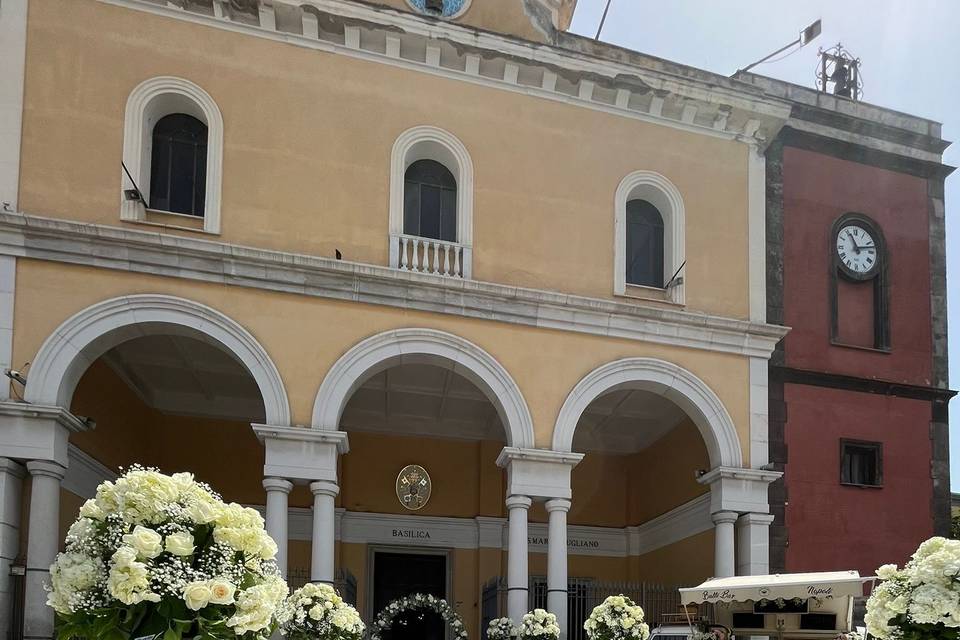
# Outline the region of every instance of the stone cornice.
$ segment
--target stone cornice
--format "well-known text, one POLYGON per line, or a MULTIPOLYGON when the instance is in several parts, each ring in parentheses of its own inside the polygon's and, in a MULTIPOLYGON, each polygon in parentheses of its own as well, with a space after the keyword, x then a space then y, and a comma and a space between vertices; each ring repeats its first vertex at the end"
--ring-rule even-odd
POLYGON ((633 303, 627 303, 405 271, 384 267, 131 229, 18 214, 0 213, 0 255, 6 255, 180 278, 460 316, 763 358, 767 359, 778 341, 789 331, 787 327, 633 303))
POLYGON ((272 439, 299 442, 311 442, 332 444, 336 445, 338 453, 343 454, 349 452, 349 440, 347 432, 341 431, 324 430, 315 428, 300 427, 277 426, 262 424, 251 424, 258 440, 262 443, 268 438, 272 439))
POLYGON ((782 472, 748 468, 716 467, 696 479, 701 484, 708 485, 719 479, 745 480, 765 483, 769 484, 780 478, 783 474, 782 472))
POLYGON ((91 428, 91 424, 62 407, 58 406, 38 405, 25 402, 11 401, 0 401, 0 416, 9 417, 41 418, 54 421, 71 433, 83 432, 91 428))
POLYGON ((560 452, 547 449, 508 447, 503 448, 497 458, 496 463, 499 467, 506 467, 512 460, 525 460, 529 461, 561 464, 573 467, 577 465, 584 457, 583 453, 560 452))
POLYGON ((542 44, 380 6, 342 0, 260 0, 259 25, 230 20, 226 14, 211 15, 141 0, 98 0, 110 4, 300 46, 413 69, 641 119, 695 132, 761 145, 773 139, 789 115, 789 104, 744 82, 692 68, 657 63, 656 59, 606 45, 581 46, 576 39, 564 38, 570 47, 542 44), (301 11, 301 24, 289 24, 289 11, 301 11), (322 29, 314 11, 302 11, 304 5, 324 15, 322 29), (539 78, 534 84, 519 79, 533 76, 539 78), (375 37, 364 37, 362 32, 374 32, 375 37), (288 17, 279 20, 278 8, 288 17))

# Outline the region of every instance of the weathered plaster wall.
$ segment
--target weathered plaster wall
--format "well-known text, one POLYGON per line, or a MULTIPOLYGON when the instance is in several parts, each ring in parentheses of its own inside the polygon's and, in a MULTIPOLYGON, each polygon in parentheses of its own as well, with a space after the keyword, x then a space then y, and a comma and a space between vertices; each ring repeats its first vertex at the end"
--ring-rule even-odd
POLYGON ((300 48, 88 0, 49 0, 32 4, 29 23, 20 208, 35 214, 120 226, 119 215, 123 113, 128 94, 143 80, 160 75, 181 76, 201 86, 215 99, 224 117, 224 139, 221 241, 330 257, 339 249, 345 260, 379 264, 387 263, 390 150, 397 137, 410 127, 427 124, 447 129, 465 143, 475 166, 473 275, 476 279, 602 297, 613 297, 614 194, 622 177, 638 169, 656 170, 678 185, 687 213, 685 286, 688 309, 740 318, 748 317, 747 145, 556 102, 334 54, 300 48))

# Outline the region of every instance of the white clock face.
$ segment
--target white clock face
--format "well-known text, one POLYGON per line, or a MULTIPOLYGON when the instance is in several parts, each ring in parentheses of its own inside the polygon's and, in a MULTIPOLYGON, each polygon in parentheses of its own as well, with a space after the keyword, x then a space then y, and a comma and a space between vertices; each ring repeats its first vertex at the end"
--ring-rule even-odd
POLYGON ((841 262, 851 271, 857 274, 866 275, 876 268, 879 258, 875 240, 867 230, 857 224, 850 224, 842 227, 837 235, 836 244, 836 249, 841 262))

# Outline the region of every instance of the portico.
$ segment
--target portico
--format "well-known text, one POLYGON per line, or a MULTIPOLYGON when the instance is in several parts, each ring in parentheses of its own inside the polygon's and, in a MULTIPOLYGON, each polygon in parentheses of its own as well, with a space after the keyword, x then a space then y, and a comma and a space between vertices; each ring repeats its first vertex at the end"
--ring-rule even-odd
POLYGON ((664 585, 764 568, 768 520, 764 489, 776 474, 744 467, 746 358, 704 351, 695 357, 669 346, 644 344, 644 357, 617 357, 619 346, 601 339, 582 351, 566 345, 566 335, 530 329, 530 343, 503 350, 496 323, 431 322, 411 327, 391 319, 371 334, 365 308, 350 308, 356 323, 339 321, 356 337, 319 345, 324 357, 282 345, 277 333, 226 300, 159 293, 108 298, 72 308, 64 303, 59 327, 23 336, 16 359, 38 343, 22 401, 5 403, 0 437, 8 454, 4 482, 10 496, 3 514, 14 513, 25 481, 33 486, 28 526, 51 534, 28 537, 27 627, 43 638, 53 630, 41 583, 64 532, 50 523, 67 521, 100 480, 110 479, 118 465, 155 464, 168 471, 189 470, 225 493, 224 498, 259 507, 278 546, 278 562, 292 583, 309 579, 352 590, 366 619, 374 615, 376 572, 386 570, 385 554, 443 554, 446 574, 444 598, 461 603, 461 614, 477 632, 490 611, 518 619, 533 605, 556 612, 565 631, 579 625, 567 603, 583 604, 582 583, 642 581, 664 585), (399 503, 393 487, 399 469, 414 462, 431 473, 435 493, 425 508, 411 513, 399 503), (310 385, 302 374, 316 362, 321 372, 310 385), (45 434, 44 452, 24 434, 45 434), (575 356, 560 361, 543 357, 559 350, 575 356))

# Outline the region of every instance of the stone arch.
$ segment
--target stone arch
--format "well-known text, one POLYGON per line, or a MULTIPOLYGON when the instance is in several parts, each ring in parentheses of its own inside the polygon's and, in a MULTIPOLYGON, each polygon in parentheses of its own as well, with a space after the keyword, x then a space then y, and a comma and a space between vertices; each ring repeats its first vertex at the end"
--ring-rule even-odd
POLYGON ((344 408, 355 391, 370 377, 397 364, 406 363, 432 364, 452 370, 475 384, 495 406, 506 433, 509 446, 524 448, 534 447, 534 433, 532 421, 526 402, 518 386, 509 374, 495 358, 475 344, 449 333, 425 328, 409 328, 389 331, 372 336, 357 344, 336 361, 324 378, 315 400, 312 423, 314 428, 337 431, 344 408))
POLYGON ((733 421, 717 395, 698 377, 678 365, 657 359, 640 357, 622 359, 602 365, 585 376, 568 395, 560 410, 554 430, 553 447, 556 451, 571 452, 575 430, 583 412, 592 401, 604 393, 625 388, 641 389, 662 395, 682 408, 696 425, 705 443, 712 466, 742 467, 743 457, 739 438, 733 421))
POLYGON ((144 294, 119 297, 100 302, 81 311, 62 323, 43 343, 30 369, 24 397, 28 402, 69 407, 75 389, 82 375, 94 361, 114 346, 141 336, 156 334, 181 335, 202 339, 229 352, 246 368, 260 389, 267 424, 285 426, 290 425, 290 410, 287 394, 278 370, 265 350, 247 330, 223 314, 205 305, 182 298, 166 295, 144 294))

